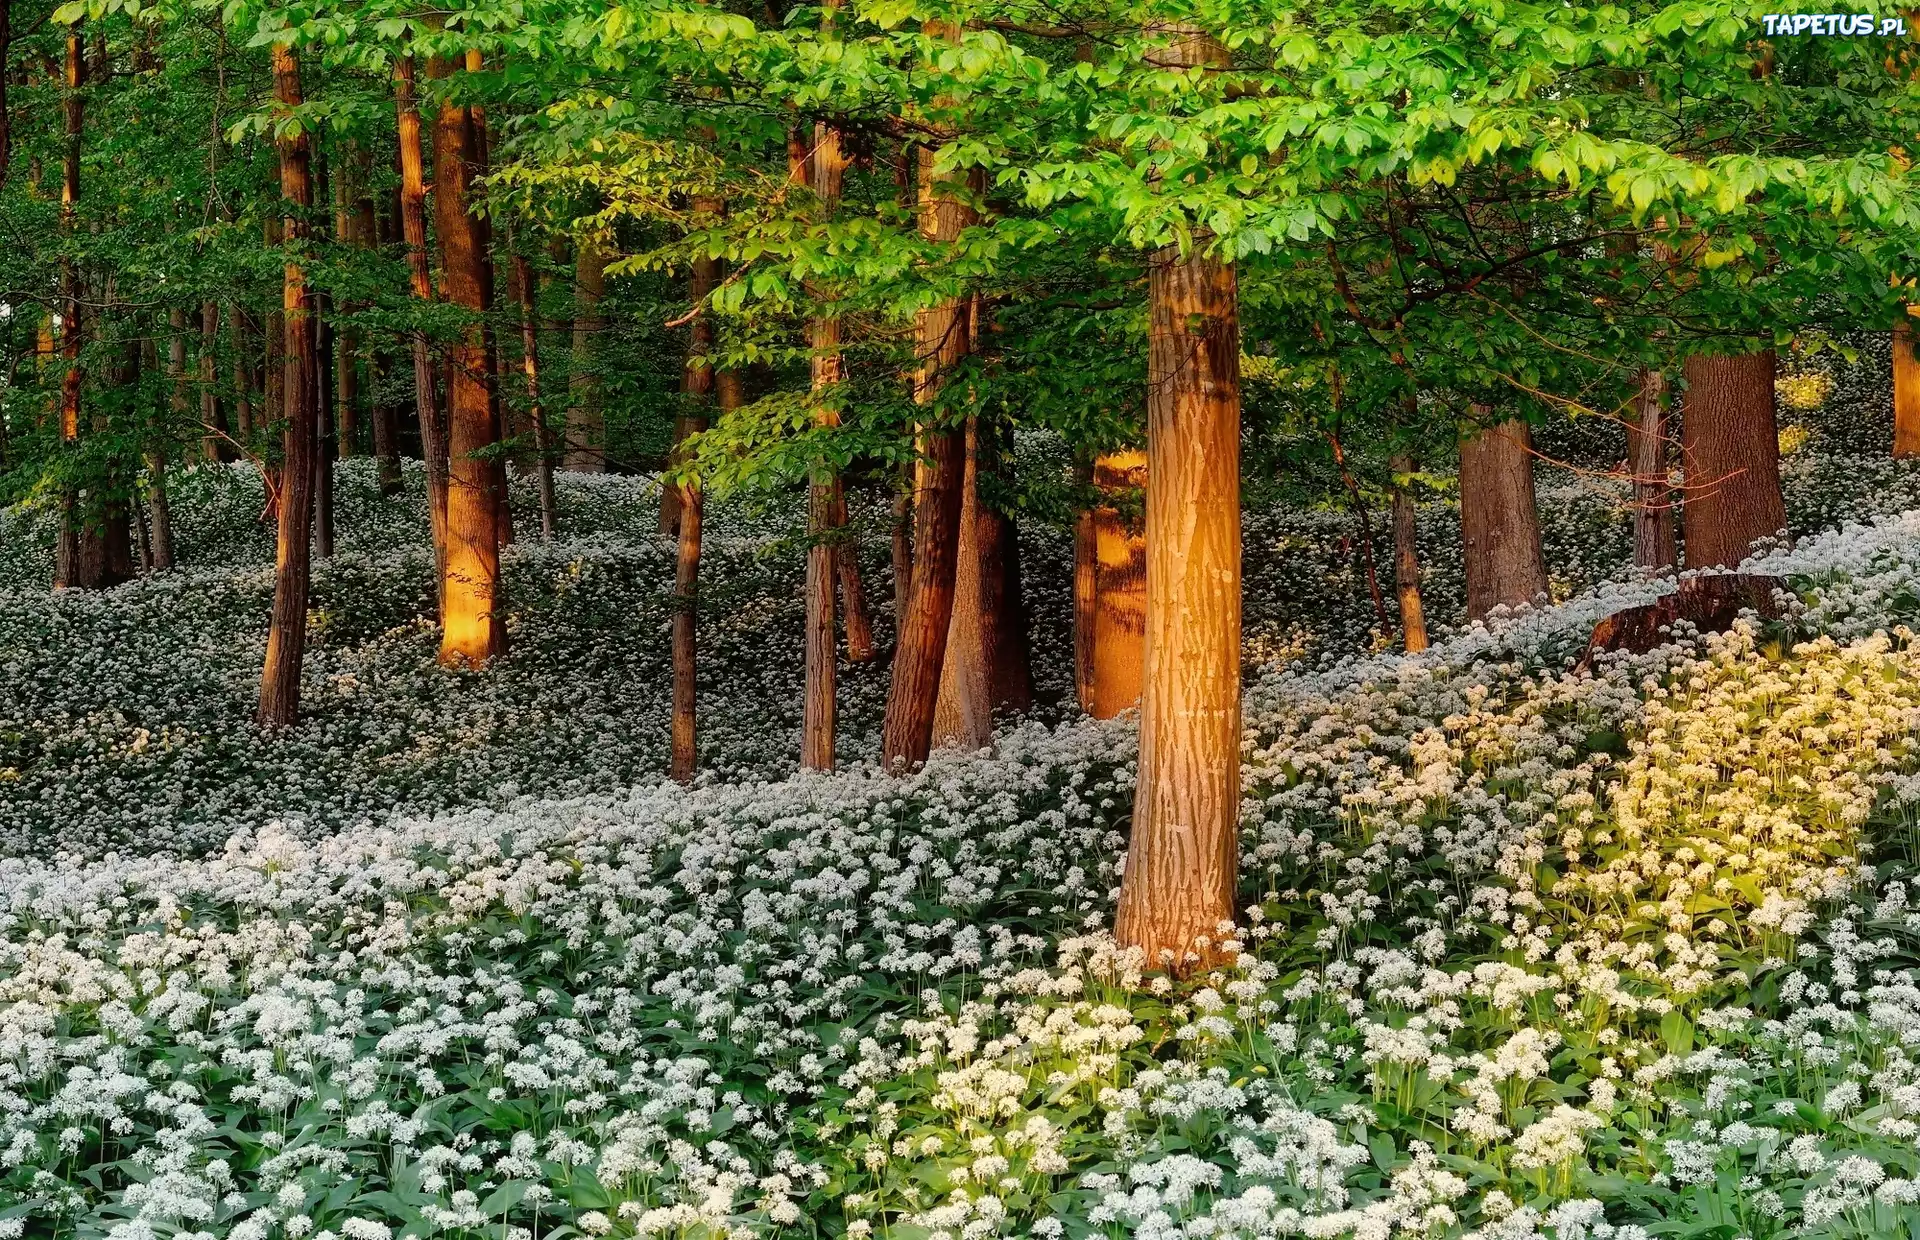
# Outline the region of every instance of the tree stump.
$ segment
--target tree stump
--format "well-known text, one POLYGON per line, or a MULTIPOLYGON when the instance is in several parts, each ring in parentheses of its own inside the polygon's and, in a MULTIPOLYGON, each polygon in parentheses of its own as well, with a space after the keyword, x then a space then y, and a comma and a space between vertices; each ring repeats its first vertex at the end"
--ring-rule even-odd
POLYGON ((1675 592, 1664 595, 1653 603, 1612 613, 1594 627, 1581 667, 1590 668, 1598 653, 1623 650, 1642 654, 1672 640, 1672 626, 1683 620, 1703 632, 1726 632, 1744 610, 1751 610, 1765 619, 1778 619, 1783 613, 1773 594, 1787 585, 1782 577, 1759 574, 1716 574, 1683 579, 1675 592))

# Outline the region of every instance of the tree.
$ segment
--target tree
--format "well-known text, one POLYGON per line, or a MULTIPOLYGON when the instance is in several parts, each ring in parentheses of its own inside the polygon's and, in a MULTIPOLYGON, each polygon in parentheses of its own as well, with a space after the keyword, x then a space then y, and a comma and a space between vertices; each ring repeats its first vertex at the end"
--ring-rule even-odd
POLYGON ((1460 442, 1460 505, 1467 583, 1467 615, 1472 620, 1484 619, 1495 607, 1524 607, 1547 593, 1548 586, 1534 486, 1531 439, 1528 423, 1520 419, 1494 420, 1493 409, 1477 404, 1474 408, 1475 424, 1464 432, 1460 442))
POLYGON ((1743 354, 1694 354, 1685 363, 1681 418, 1681 450, 1686 488, 1683 506, 1685 567, 1735 567, 1752 552, 1756 543, 1784 531, 1786 521, 1778 470, 1779 455, 1775 400, 1775 353, 1771 348, 1743 354))
POLYGON ((309 542, 313 507, 314 462, 317 452, 318 354, 311 295, 302 264, 302 243, 308 235, 307 220, 314 203, 308 136, 298 113, 303 101, 299 59, 290 43, 273 44, 273 75, 280 112, 277 139, 282 195, 286 213, 283 234, 289 248, 283 276, 284 366, 283 400, 285 407, 284 465, 281 473, 274 599, 257 718, 261 726, 292 726, 299 716, 310 578, 309 542))

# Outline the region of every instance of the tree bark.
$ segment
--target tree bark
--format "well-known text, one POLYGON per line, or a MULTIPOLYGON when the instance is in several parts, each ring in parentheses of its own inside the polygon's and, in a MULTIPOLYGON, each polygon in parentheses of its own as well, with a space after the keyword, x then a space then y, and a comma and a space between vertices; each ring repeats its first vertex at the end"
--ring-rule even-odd
MULTIPOLYGON (((408 261, 410 291, 414 300, 424 304, 434 300, 428 265, 425 206, 424 155, 416 96, 415 63, 411 55, 395 59, 395 95, 400 169, 399 212, 408 261)), ((444 581, 448 542, 447 525, 448 455, 446 430, 440 411, 432 353, 423 327, 412 331, 411 346, 417 414, 428 486, 430 524, 436 563, 436 580, 444 581)))
POLYGON ((526 256, 516 253, 513 258, 516 285, 518 290, 523 352, 522 360, 530 420, 534 439, 543 541, 555 538, 557 524, 552 452, 540 391, 540 371, 537 324, 534 302, 535 286, 526 256))
POLYGON ((1668 453, 1667 386, 1664 374, 1655 368, 1641 370, 1635 417, 1628 434, 1629 464, 1634 480, 1634 564, 1643 569, 1661 573, 1673 568, 1677 560, 1672 495, 1668 480, 1668 453))
MULTIPOLYGON (((883 763, 890 770, 910 769, 924 763, 930 751, 939 686, 953 610, 966 459, 964 428, 943 426, 930 416, 916 435, 919 461, 916 473, 914 563, 907 617, 898 637, 882 734, 883 763)), ((972 340, 970 300, 950 299, 917 314, 914 398, 921 406, 933 405, 950 372, 968 355, 972 340)), ((973 208, 958 193, 965 183, 951 174, 935 176, 933 158, 919 160, 919 228, 930 242, 952 244, 975 218, 973 208)))
MULTIPOLYGON (((286 354, 286 337, 284 304, 269 309, 264 323, 263 360, 264 383, 263 398, 265 425, 271 431, 277 428, 283 432, 286 413, 285 388, 286 354)), ((278 251, 283 244, 284 218, 272 214, 264 221, 263 232, 266 245, 270 251, 278 251)), ((269 509, 277 521, 279 486, 279 473, 269 466, 269 509)))
MULTIPOLYGON (((283 282, 284 360, 283 398, 286 410, 285 459, 281 482, 274 601, 257 718, 262 727, 289 726, 298 720, 309 589, 309 547, 316 434, 317 351, 310 294, 297 247, 285 264, 283 282)), ((283 131, 277 139, 282 196, 286 207, 285 238, 296 245, 305 237, 313 199, 308 138, 304 131, 283 131)), ((302 100, 299 60, 290 45, 275 44, 272 53, 276 98, 283 114, 297 108, 302 100)))
POLYGON ((604 291, 605 254, 591 239, 582 239, 576 249, 575 304, 569 410, 567 414, 565 469, 581 472, 605 472, 605 421, 596 350, 605 326, 600 307, 604 291))
MULTIPOLYGON (((1198 252, 1211 239, 1201 234, 1185 259, 1170 247, 1156 254, 1149 272, 1147 587, 1139 765, 1134 817, 1114 926, 1119 944, 1143 949, 1149 966, 1183 971, 1193 963, 1214 959, 1219 926, 1234 919, 1240 774, 1240 639, 1241 635, 1239 461, 1240 414, 1237 279, 1232 266, 1198 252)), ((1181 64, 1200 64, 1222 55, 1214 41, 1188 33, 1172 48, 1181 64)))
MULTIPOLYGON (((1144 648, 1147 619, 1147 545, 1144 530, 1132 527, 1119 509, 1108 503, 1090 512, 1093 546, 1092 573, 1090 678, 1085 707, 1095 718, 1111 718, 1140 704, 1144 681, 1144 648)), ((1111 495, 1148 486, 1148 455, 1136 449, 1104 454, 1095 460, 1093 478, 1096 488, 1111 495)))
MULTIPOLYGON (((835 625, 835 595, 844 507, 839 474, 823 460, 815 464, 809 486, 808 554, 805 589, 805 650, 802 763, 806 769, 831 770, 835 763, 837 697, 835 625)), ((814 423, 822 428, 838 425, 835 390, 844 378, 839 321, 830 308, 810 320, 811 378, 814 423)), ((845 163, 838 130, 824 124, 816 127, 814 147, 804 175, 830 221, 840 200, 845 163)))
POLYGON ((986 567, 982 561, 978 480, 980 450, 978 418, 969 418, 964 434, 964 459, 952 609, 935 705, 932 744, 976 751, 991 744, 993 728, 990 659, 984 611, 982 580, 986 567))
POLYGON ((904 628, 910 602, 912 568, 913 494, 914 469, 910 463, 902 467, 892 504, 891 559, 894 598, 893 613, 896 637, 904 628))
POLYGON ((1920 362, 1915 359, 1913 348, 1914 342, 1910 319, 1903 315, 1903 321, 1892 331, 1892 379, 1894 407, 1893 455, 1897 458, 1920 456, 1920 362))
MULTIPOLYGON (((1420 565, 1417 547, 1417 516, 1415 503, 1406 485, 1397 479, 1392 489, 1391 512, 1393 526, 1396 588, 1405 651, 1414 653, 1427 649, 1430 643, 1424 611, 1420 565)), ((1415 463, 1403 452, 1392 457, 1390 467, 1395 475, 1404 476, 1413 473, 1415 463)))
MULTIPOLYGON (((472 211, 475 136, 470 109, 448 98, 441 104, 434 135, 436 233, 439 239, 446 300, 470 315, 451 349, 448 431, 447 549, 441 589, 443 630, 440 659, 443 664, 483 667, 504 649, 504 618, 498 611, 500 524, 499 468, 486 454, 499 440, 495 408, 488 392, 489 369, 484 321, 490 309, 491 283, 482 231, 472 211)), ((435 59, 429 63, 429 74, 438 78, 451 72, 451 67, 435 59)))
MULTIPOLYGON (((698 478, 688 477, 673 484, 672 526, 677 539, 672 638, 673 685, 670 777, 679 782, 690 782, 697 765, 697 633, 698 579, 704 503, 698 478)), ((713 321, 702 313, 693 321, 687 365, 683 373, 684 413, 680 421, 681 438, 704 430, 707 419, 703 412, 714 396, 715 374, 711 360, 714 341, 713 321)), ((697 307, 703 304, 720 282, 720 260, 705 256, 694 261, 688 294, 697 307)), ((705 202, 695 207, 717 212, 718 204, 705 202)), ((738 395, 738 385, 730 385, 729 392, 738 395)))
POLYGON ((1473 410, 1480 427, 1460 440, 1459 500, 1464 544, 1468 619, 1482 620, 1496 607, 1528 605, 1549 591, 1535 495, 1529 426, 1519 418, 1493 423, 1490 407, 1476 405, 1473 410))
POLYGON ((251 360, 255 337, 253 318, 236 303, 231 303, 228 315, 230 339, 233 358, 232 381, 235 392, 234 400, 236 436, 244 445, 250 441, 254 428, 253 394, 256 390, 256 378, 251 360))
MULTIPOLYGON (((312 294, 317 368, 313 371, 316 446, 313 458, 314 480, 314 552, 321 559, 331 559, 335 549, 334 508, 335 442, 336 438, 334 389, 332 384, 335 347, 331 295, 322 289, 312 294)), ((326 192, 327 170, 324 161, 318 161, 316 196, 323 198, 326 192)))
POLYGON ((1785 516, 1778 469, 1778 435, 1775 405, 1775 353, 1770 349, 1742 356, 1689 356, 1684 369, 1686 384, 1681 419, 1684 480, 1685 567, 1692 569, 1710 566, 1735 567, 1750 554, 1756 542, 1784 530, 1785 516))
MULTIPOLYGON (((84 123, 84 89, 86 74, 82 25, 77 21, 69 30, 66 41, 63 102, 65 132, 60 230, 66 246, 59 263, 61 304, 60 347, 65 366, 59 400, 59 433, 64 444, 77 444, 80 437, 80 320, 81 292, 78 265, 71 251, 76 230, 84 123)), ((80 497, 70 490, 62 495, 60 530, 57 543, 54 585, 86 588, 100 584, 83 579, 87 576, 82 545, 87 517, 81 510, 80 497)))

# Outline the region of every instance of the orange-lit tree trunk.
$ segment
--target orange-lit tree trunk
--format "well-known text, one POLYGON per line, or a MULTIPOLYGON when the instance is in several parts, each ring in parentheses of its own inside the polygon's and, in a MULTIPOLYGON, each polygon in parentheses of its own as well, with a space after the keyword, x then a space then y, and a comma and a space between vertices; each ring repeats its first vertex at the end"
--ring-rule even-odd
POLYGON ((576 472, 603 472, 605 468, 605 421, 596 351, 605 326, 600 307, 604 292, 606 255, 591 238, 582 238, 577 247, 574 286, 575 302, 569 408, 565 422, 566 440, 565 468, 576 472))
MULTIPOLYGON (((1212 958, 1211 943, 1234 914, 1240 774, 1240 672, 1239 337, 1236 275, 1231 266, 1197 251, 1209 240, 1203 233, 1185 259, 1170 248, 1155 255, 1150 269, 1148 371, 1147 600, 1139 764, 1134 816, 1115 923, 1117 942, 1145 950, 1149 966, 1183 971, 1192 961, 1212 958)), ((1202 63, 1219 55, 1217 43, 1189 35, 1175 44, 1181 63, 1202 63)))
POLYGON ((1030 702, 1031 686, 1019 589, 1017 535, 1012 523, 982 496, 981 477, 992 478, 999 470, 1000 452, 992 419, 977 417, 968 420, 952 617, 935 710, 934 743, 978 750, 991 742, 995 710, 1022 708, 1030 702))
POLYGON ((1411 493, 1403 479, 1414 472, 1414 464, 1409 455, 1400 452, 1390 459, 1390 468, 1397 477, 1391 492, 1391 515, 1393 526, 1395 578, 1404 649, 1410 653, 1428 649, 1429 638, 1424 611, 1420 563, 1418 555, 1416 509, 1411 493))
POLYGON ((1920 456, 1920 360, 1916 360, 1913 349, 1914 342, 1910 319, 1903 315, 1903 320, 1892 331, 1892 382, 1894 397, 1894 422, 1893 455, 1900 458, 1920 456))
MULTIPOLYGON (((313 465, 317 448, 317 353, 310 293, 300 261, 299 242, 305 238, 313 200, 308 139, 304 131, 284 130, 277 139, 282 196, 286 209, 285 240, 295 247, 285 265, 283 282, 285 438, 280 494, 274 602, 257 718, 262 726, 290 726, 298 719, 309 587, 309 543, 312 512, 313 465)), ((302 104, 299 60, 290 45, 275 44, 272 53, 276 98, 282 114, 302 104)))
MULTIPOLYGON (((415 61, 410 55, 395 59, 395 94, 400 172, 399 205, 403 238, 407 254, 412 299, 424 304, 434 300, 428 265, 425 204, 424 154, 417 103, 415 61)), ((438 580, 444 579, 447 545, 448 452, 446 430, 440 411, 432 353, 424 329, 414 330, 411 340, 416 406, 428 487, 430 520, 438 580)))
POLYGON ((1743 356, 1689 356, 1684 369, 1686 387, 1681 415, 1681 440, 1684 476, 1684 567, 1736 566, 1750 554, 1756 541, 1774 535, 1786 526, 1778 468, 1778 437, 1775 403, 1775 353, 1769 349, 1743 356))
MULTIPOLYGON (((68 247, 73 246, 76 229, 84 123, 84 94, 86 71, 82 25, 78 21, 69 28, 66 43, 63 99, 64 121, 64 169, 60 218, 61 236, 68 247)), ((80 437, 80 407, 81 283, 77 262, 70 248, 63 252, 60 261, 60 351, 65 364, 59 400, 59 433, 64 443, 76 445, 80 437)), ((86 580, 85 561, 99 560, 82 552, 88 519, 80 509, 79 498, 69 490, 61 499, 61 522, 56 553, 55 586, 97 587, 101 582, 86 580)))
POLYGON ((1469 620, 1483 619, 1497 606, 1516 606, 1529 603, 1548 589, 1536 501, 1529 426, 1521 418, 1492 423, 1492 409, 1477 405, 1473 409, 1479 427, 1460 439, 1459 498, 1462 525, 1469 620))
POLYGON ((516 253, 513 260, 521 323, 523 372, 535 449, 538 487, 543 539, 550 540, 555 536, 557 520, 553 475, 552 447, 541 399, 537 319, 534 302, 536 287, 526 256, 516 253))
MULTIPOLYGON (((698 583, 704 501, 698 480, 690 477, 672 484, 672 531, 678 536, 672 626, 672 719, 670 777, 682 783, 690 781, 697 766, 697 629, 698 583)), ((679 439, 706 429, 705 408, 714 397, 715 375, 711 360, 714 343, 714 324, 710 313, 699 313, 693 321, 683 387, 686 403, 677 428, 679 439)), ((688 295, 696 307, 702 306, 719 283, 722 268, 718 259, 704 257, 694 260, 688 295)), ((703 200, 695 210, 717 213, 720 204, 703 200)), ((668 511, 663 508, 663 525, 668 511)))
MULTIPOLYGON (((1119 508, 1105 503, 1090 512, 1092 540, 1091 659, 1085 709, 1096 718, 1110 718, 1139 705, 1143 689, 1147 598, 1147 547, 1143 529, 1131 524, 1119 508)), ((1147 486, 1147 454, 1137 450, 1125 450, 1101 455, 1095 460, 1093 478, 1096 488, 1112 496, 1147 486)))
MULTIPOLYGON (((451 350, 448 432, 447 548, 442 580, 442 664, 482 667, 504 649, 504 617, 498 612, 500 507, 497 463, 486 455, 500 438, 488 386, 489 371, 484 319, 490 309, 490 276, 482 232, 473 213, 474 132, 470 109, 449 97, 442 101, 434 132, 435 224, 440 247, 446 300, 470 315, 451 350)), ((437 59, 429 62, 429 75, 443 78, 451 68, 437 59)))
MULTIPOLYGON (((941 671, 944 664, 954 600, 966 457, 964 428, 939 425, 931 414, 918 433, 914 510, 914 562, 907 614, 899 632, 882 733, 882 759, 888 769, 906 769, 922 764, 930 751, 941 671)), ((954 298, 919 312, 916 321, 914 399, 923 406, 933 405, 950 372, 968 355, 972 340, 970 300, 954 298)), ((936 176, 932 155, 923 155, 919 169, 919 225, 922 235, 934 243, 954 243, 975 217, 962 178, 951 174, 936 176)))
MULTIPOLYGON (((839 477, 829 464, 821 461, 813 467, 808 500, 808 553, 804 585, 805 621, 802 766, 809 769, 831 770, 835 763, 837 699, 837 649, 835 639, 836 574, 843 504, 839 477)), ((814 420, 818 426, 837 426, 836 390, 844 377, 839 320, 830 308, 809 322, 814 420)), ((840 200, 845 164, 838 131, 822 123, 817 127, 811 156, 798 167, 820 202, 825 218, 831 221, 840 200)), ((823 18, 830 28, 832 9, 823 18)), ((790 158, 790 177, 796 169, 790 158)))
POLYGON ((1673 568, 1677 559, 1671 488, 1668 484, 1668 451, 1667 386, 1663 372, 1649 368, 1640 372, 1634 420, 1628 431, 1629 467, 1634 479, 1634 565, 1658 573, 1673 568))

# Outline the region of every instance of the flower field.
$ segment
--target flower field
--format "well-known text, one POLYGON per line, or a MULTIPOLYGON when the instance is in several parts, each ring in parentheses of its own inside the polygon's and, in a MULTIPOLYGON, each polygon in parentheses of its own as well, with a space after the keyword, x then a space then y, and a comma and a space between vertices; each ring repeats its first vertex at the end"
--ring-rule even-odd
MULTIPOLYGON (((798 698, 797 544, 775 519, 715 506, 706 605, 708 770, 691 790, 665 783, 661 675, 668 552, 641 480, 567 479, 568 539, 511 553, 514 653, 489 679, 434 668, 429 568, 410 513, 376 510, 370 477, 343 470, 342 552, 316 576, 313 723, 270 742, 246 730, 269 584, 257 496, 238 475, 201 471, 178 505, 184 570, 96 595, 46 596, 43 550, 22 526, 0 554, 0 1235, 331 1240, 797 1235, 982 1240, 989 1236, 1618 1238, 1920 1235, 1920 646, 1920 474, 1893 462, 1800 454, 1786 469, 1789 516, 1811 534, 1762 562, 1799 596, 1786 620, 1573 668, 1594 620, 1659 590, 1620 571, 1628 532, 1604 483, 1566 476, 1541 489, 1559 605, 1449 636, 1420 657, 1378 653, 1343 516, 1251 513, 1241 922, 1221 930, 1231 964, 1176 988, 1105 939, 1131 802, 1134 730, 1071 712, 1062 538, 1033 530, 1030 600, 1044 707, 977 755, 943 754, 914 776, 793 774, 798 698)), ((1461 584, 1448 511, 1425 512, 1433 612, 1457 616, 1461 584)), ((885 670, 854 668, 842 686, 844 744, 870 751, 885 670)), ((888 582, 876 541, 868 586, 880 617, 888 582)))

